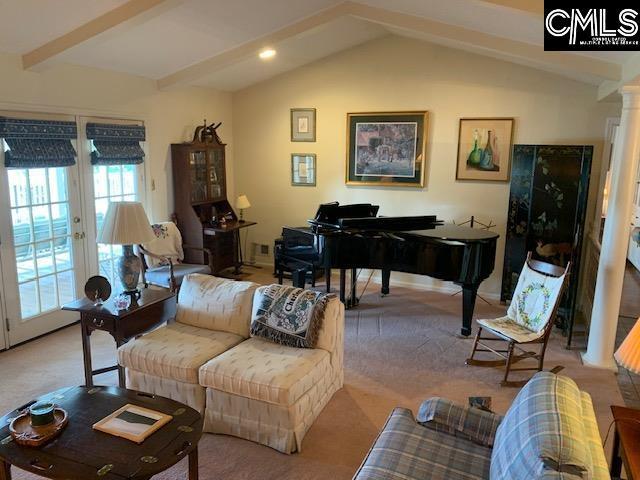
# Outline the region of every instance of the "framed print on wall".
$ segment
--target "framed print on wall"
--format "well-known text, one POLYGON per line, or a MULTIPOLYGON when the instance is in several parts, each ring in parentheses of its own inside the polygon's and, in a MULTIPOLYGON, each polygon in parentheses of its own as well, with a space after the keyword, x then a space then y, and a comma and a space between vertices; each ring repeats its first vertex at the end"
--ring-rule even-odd
POLYGON ((513 138, 514 118, 460 118, 457 159, 456 180, 508 181, 510 176, 511 154, 513 138))
POLYGON ((316 155, 308 153, 295 153, 291 155, 291 184, 294 186, 316 186, 316 155))
POLYGON ((428 111, 414 111, 412 112, 391 112, 347 113, 347 122, 346 185, 404 186, 409 187, 423 187, 425 180, 425 158, 428 124, 428 111))
POLYGON ((312 108, 293 108, 290 113, 291 119, 291 142, 316 142, 316 109, 312 108))

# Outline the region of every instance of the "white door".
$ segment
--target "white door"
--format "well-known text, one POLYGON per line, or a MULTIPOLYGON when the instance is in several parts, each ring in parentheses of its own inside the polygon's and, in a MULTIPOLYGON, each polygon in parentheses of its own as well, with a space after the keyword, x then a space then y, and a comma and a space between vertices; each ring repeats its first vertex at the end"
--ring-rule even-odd
MULTIPOLYGON (((115 201, 144 201, 144 169, 143 164, 135 165, 91 165, 91 152, 93 148, 91 141, 82 139, 78 150, 83 181, 84 201, 84 209, 87 218, 91 220, 86 223, 87 245, 87 263, 88 275, 100 275, 106 277, 111 284, 114 292, 120 292, 122 288, 115 269, 115 262, 122 254, 122 247, 118 245, 112 245, 100 244, 95 241, 102 225, 110 202, 115 201)), ((125 120, 101 117, 79 117, 78 123, 80 132, 83 137, 86 129, 86 124, 92 122, 131 125, 141 125, 142 121, 125 120)))
POLYGON ((9 347, 77 321, 77 315, 61 311, 60 307, 80 296, 85 277, 84 231, 80 205, 80 192, 77 166, 49 168, 4 168, 4 149, 0 149, 0 240, 0 255, 5 296, 6 321, 8 325, 7 340, 9 347))

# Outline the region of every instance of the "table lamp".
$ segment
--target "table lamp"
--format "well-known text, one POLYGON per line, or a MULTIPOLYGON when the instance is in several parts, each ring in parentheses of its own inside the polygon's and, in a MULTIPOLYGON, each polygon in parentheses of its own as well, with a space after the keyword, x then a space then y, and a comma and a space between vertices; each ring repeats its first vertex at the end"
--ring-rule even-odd
POLYGON ((141 268, 141 261, 134 252, 132 245, 146 243, 156 239, 141 202, 132 202, 123 201, 110 203, 101 229, 97 238, 98 243, 117 245, 123 245, 123 254, 118 260, 116 266, 118 275, 125 293, 134 296, 139 295, 138 285, 141 268))
POLYGON ((244 195, 239 195, 236 200, 236 208, 239 209, 240 213, 240 217, 239 222, 243 223, 245 221, 243 218, 243 210, 249 208, 251 205, 247 196, 243 194, 244 195))
POLYGON ((640 374, 640 319, 639 319, 623 342, 615 353, 614 356, 619 365, 636 374, 640 374))

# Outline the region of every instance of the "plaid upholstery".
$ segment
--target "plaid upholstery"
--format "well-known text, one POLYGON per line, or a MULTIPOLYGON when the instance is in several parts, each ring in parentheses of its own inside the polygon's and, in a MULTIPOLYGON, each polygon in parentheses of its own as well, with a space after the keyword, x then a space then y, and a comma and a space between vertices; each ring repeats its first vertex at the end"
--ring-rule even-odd
POLYGON ((489 479, 489 466, 491 455, 491 449, 477 444, 465 439, 424 427, 416 422, 410 410, 397 407, 391 414, 364 462, 355 476, 354 480, 472 480, 489 479))
POLYGON ((491 480, 502 480, 548 478, 547 472, 553 477, 554 471, 574 475, 578 478, 588 479, 592 478, 591 456, 585 438, 581 393, 576 384, 571 379, 546 372, 539 372, 520 391, 497 430, 491 462, 491 480))
POLYGON ((447 399, 434 397, 424 401, 421 405, 417 417, 418 423, 433 429, 467 439, 484 446, 493 447, 496 431, 503 417, 499 415, 472 407, 458 405, 447 399))

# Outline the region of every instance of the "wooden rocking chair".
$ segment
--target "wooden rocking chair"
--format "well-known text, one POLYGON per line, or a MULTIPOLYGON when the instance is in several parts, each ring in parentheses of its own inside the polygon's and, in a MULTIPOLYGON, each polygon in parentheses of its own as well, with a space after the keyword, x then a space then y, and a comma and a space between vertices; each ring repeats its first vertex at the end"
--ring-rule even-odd
MULTIPOLYGON (((523 386, 527 380, 519 381, 509 381, 509 374, 514 371, 542 371, 548 340, 552 330, 560 301, 568 282, 570 261, 565 268, 532 259, 529 252, 514 294, 506 317, 490 320, 477 320, 479 327, 470 357, 466 361, 466 365, 487 366, 493 367, 506 365, 506 371, 501 386, 519 387, 523 386), (530 293, 534 289, 526 287, 531 284, 522 276, 542 278, 542 283, 538 282, 532 285, 539 288, 544 288, 545 282, 544 278, 551 279, 555 287, 553 293, 543 297, 544 304, 550 312, 544 324, 535 329, 529 328, 516 320, 516 309, 526 310, 526 301, 527 289, 530 293), (532 359, 537 360, 537 367, 512 368, 512 365, 526 359, 532 359), (479 360, 473 357, 479 352, 488 352, 499 356, 501 360, 479 360), (493 342, 498 341, 507 342, 506 349, 496 349, 483 342, 493 342), (527 350, 534 345, 541 345, 538 352, 527 350), (482 337, 483 330, 487 330, 492 336, 488 337, 482 337), (520 307, 517 302, 523 302, 520 307)), ((563 367, 557 367, 553 371, 557 372, 563 367)), ((520 315, 527 315, 525 310, 520 315)))

